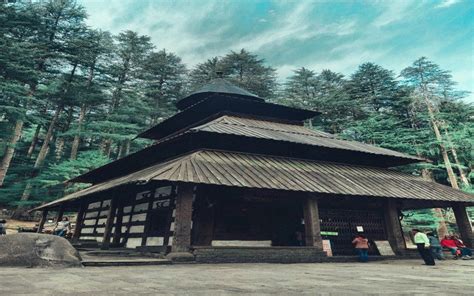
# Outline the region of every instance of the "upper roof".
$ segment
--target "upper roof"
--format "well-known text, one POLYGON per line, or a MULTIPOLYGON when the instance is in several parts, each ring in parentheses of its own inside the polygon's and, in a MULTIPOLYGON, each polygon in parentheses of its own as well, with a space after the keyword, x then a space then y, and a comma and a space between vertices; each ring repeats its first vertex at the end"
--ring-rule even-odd
POLYGON ((265 100, 256 95, 249 92, 237 86, 222 78, 217 78, 212 80, 193 93, 182 99, 177 102, 176 105, 180 110, 182 110, 200 101, 206 97, 211 94, 231 94, 235 96, 243 97, 247 99, 262 102, 265 100))
POLYGON ((292 158, 224 151, 202 150, 186 154, 182 156, 112 180, 95 185, 52 202, 41 206, 35 209, 54 207, 60 204, 126 184, 145 183, 151 181, 168 181, 250 188, 270 189, 290 191, 370 197, 383 197, 424 200, 474 203, 474 195, 412 175, 389 169, 360 166, 292 158))
POLYGON ((184 129, 194 126, 209 117, 221 113, 236 113, 265 118, 269 120, 292 121, 302 121, 319 115, 320 113, 316 111, 301 109, 260 101, 252 100, 247 97, 228 94, 212 93, 195 104, 158 124, 139 134, 138 137, 153 139, 158 140, 184 129))
POLYGON ((264 120, 225 115, 216 119, 204 124, 190 129, 192 131, 201 131, 241 136, 279 141, 283 141, 314 146, 353 151, 358 152, 390 156, 401 158, 410 159, 414 162, 424 161, 424 159, 395 151, 354 141, 349 141, 336 139, 332 134, 327 133, 307 128, 302 125, 298 125, 285 123, 272 122, 264 120))

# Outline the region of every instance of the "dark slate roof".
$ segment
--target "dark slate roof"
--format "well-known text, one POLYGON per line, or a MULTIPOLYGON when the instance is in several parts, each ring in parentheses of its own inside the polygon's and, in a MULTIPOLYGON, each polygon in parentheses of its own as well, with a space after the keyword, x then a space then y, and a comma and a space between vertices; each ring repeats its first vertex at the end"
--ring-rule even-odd
POLYGON ((415 161, 424 161, 424 159, 395 151, 359 142, 336 139, 334 135, 307 128, 301 125, 297 125, 273 122, 257 119, 245 118, 225 115, 207 123, 190 129, 192 131, 201 131, 257 138, 311 145, 328 148, 354 151, 358 152, 396 157, 400 158, 411 159, 415 161))
POLYGON ((264 102, 264 99, 260 98, 256 95, 245 90, 237 86, 222 78, 216 78, 211 81, 186 97, 177 102, 176 105, 178 108, 182 110, 200 101, 206 97, 212 94, 230 94, 234 96, 243 97, 247 99, 262 102, 264 102))
POLYGON ((311 110, 299 109, 281 105, 260 101, 250 100, 244 97, 228 94, 219 94, 213 93, 203 99, 197 103, 139 134, 138 137, 153 139, 160 139, 177 131, 194 125, 199 122, 204 120, 209 117, 224 113, 244 114, 248 116, 257 116, 272 120, 301 121, 317 116, 321 113, 311 110))
POLYGON ((35 209, 48 208, 86 196, 126 184, 142 183, 152 181, 169 181, 228 186, 246 188, 255 188, 356 196, 373 197, 383 197, 439 201, 449 201, 474 203, 474 195, 412 175, 388 169, 282 157, 224 151, 201 150, 158 164, 128 175, 95 185, 52 202, 41 206, 35 209))

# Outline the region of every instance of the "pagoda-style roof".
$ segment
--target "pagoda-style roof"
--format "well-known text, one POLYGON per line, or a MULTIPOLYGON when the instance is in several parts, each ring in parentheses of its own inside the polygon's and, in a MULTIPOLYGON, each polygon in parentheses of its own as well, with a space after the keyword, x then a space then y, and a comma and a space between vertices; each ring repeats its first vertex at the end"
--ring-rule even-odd
POLYGON ((237 86, 222 78, 216 78, 211 81, 192 93, 186 97, 177 102, 176 105, 180 110, 182 110, 192 105, 197 103, 210 95, 215 94, 230 94, 234 96, 241 97, 246 99, 260 102, 264 102, 264 100, 256 95, 249 92, 237 86))
POLYGON ((382 197, 419 200, 464 202, 474 205, 474 195, 412 175, 389 169, 360 166, 302 159, 224 151, 206 150, 196 151, 121 177, 95 185, 52 202, 41 206, 35 209, 53 207, 65 202, 70 202, 80 198, 128 184, 142 184, 152 181, 168 181, 247 188, 267 189, 300 192, 370 197, 382 197))
POLYGON ((223 114, 208 118, 201 124, 164 138, 160 140, 155 144, 142 150, 88 172, 71 180, 73 182, 81 182, 96 183, 141 169, 177 155, 196 149, 218 149, 284 156, 295 156, 312 160, 325 160, 344 163, 370 165, 380 167, 387 167, 407 164, 425 160, 414 156, 383 148, 358 142, 336 139, 334 135, 305 127, 301 122, 273 121, 260 118, 233 114, 223 114), (225 137, 231 137, 235 140, 230 140, 225 137))

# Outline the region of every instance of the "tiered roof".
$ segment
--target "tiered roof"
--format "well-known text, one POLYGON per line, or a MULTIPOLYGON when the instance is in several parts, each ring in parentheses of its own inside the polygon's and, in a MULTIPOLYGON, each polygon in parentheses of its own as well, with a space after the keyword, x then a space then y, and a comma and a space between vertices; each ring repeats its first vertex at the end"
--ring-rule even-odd
POLYGON ((269 103, 254 95, 219 78, 178 102, 181 112, 139 135, 139 136, 157 140, 154 145, 72 179, 73 182, 87 182, 96 184, 41 207, 50 207, 126 184, 154 181, 172 181, 225 186, 309 192, 343 195, 384 197, 474 202, 473 196, 446 186, 427 181, 415 176, 388 169, 388 167, 423 161, 421 158, 358 142, 341 140, 330 134, 304 127, 303 120, 316 116, 318 112, 287 107, 269 103))

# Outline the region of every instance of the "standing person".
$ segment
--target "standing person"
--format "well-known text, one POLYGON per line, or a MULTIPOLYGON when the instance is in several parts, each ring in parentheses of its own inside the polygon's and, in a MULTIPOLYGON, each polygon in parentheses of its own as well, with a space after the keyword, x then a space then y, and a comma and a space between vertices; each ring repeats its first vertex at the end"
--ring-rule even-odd
POLYGON ((454 240, 456 245, 461 252, 462 259, 467 260, 467 259, 471 259, 472 253, 472 252, 463 242, 457 235, 453 235, 453 240, 454 240))
POLYGON ((0 235, 6 235, 6 221, 5 219, 1 219, 0 222, 0 235))
POLYGON ((364 235, 360 234, 356 235, 356 236, 352 242, 353 245, 354 243, 354 246, 359 255, 359 260, 362 262, 367 262, 368 260, 368 254, 369 244, 368 240, 364 235))
POLYGON ((442 247, 438 238, 435 236, 433 232, 426 233, 429 240, 430 246, 430 250, 432 254, 433 257, 439 260, 445 260, 444 255, 442 251, 442 247))
POLYGON ((54 234, 58 236, 64 237, 67 232, 71 230, 71 226, 69 221, 67 217, 63 217, 62 220, 63 221, 58 221, 53 231, 54 234))
POLYGON ((449 249, 449 250, 453 256, 453 259, 458 259, 458 254, 457 256, 458 251, 458 248, 455 241, 452 236, 446 235, 443 238, 440 243, 442 247, 449 249))
POLYGON ((434 266, 435 262, 433 257, 429 248, 430 246, 429 240, 426 234, 421 232, 417 229, 412 229, 412 231, 414 235, 414 243, 416 244, 418 251, 420 254, 426 265, 434 266))

